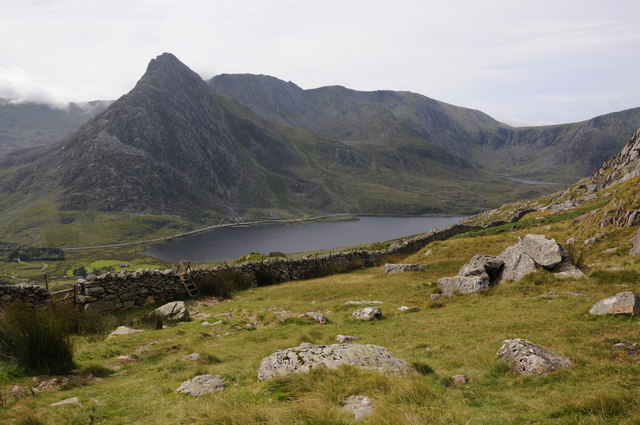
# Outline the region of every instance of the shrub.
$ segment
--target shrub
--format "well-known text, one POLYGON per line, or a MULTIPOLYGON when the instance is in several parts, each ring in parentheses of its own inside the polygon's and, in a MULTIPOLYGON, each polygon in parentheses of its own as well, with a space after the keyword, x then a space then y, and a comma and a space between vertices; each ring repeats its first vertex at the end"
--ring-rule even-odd
POLYGON ((73 368, 72 351, 72 345, 70 337, 72 320, 69 309, 54 305, 49 305, 39 310, 33 309, 21 303, 16 303, 6 306, 0 313, 0 359, 15 362, 29 370, 37 373, 52 374, 64 373, 73 368))
POLYGON ((205 295, 228 298, 235 292, 248 289, 255 285, 254 279, 249 275, 240 271, 228 269, 221 272, 209 274, 203 277, 195 279, 196 283, 201 294, 205 295))

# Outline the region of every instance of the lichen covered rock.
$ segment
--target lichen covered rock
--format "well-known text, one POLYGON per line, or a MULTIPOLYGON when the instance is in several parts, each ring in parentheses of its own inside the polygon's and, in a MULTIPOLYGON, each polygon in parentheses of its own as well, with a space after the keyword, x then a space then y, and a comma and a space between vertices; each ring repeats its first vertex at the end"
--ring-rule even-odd
POLYGON ((571 361, 567 358, 550 352, 527 340, 523 339, 506 340, 496 354, 497 357, 509 364, 512 371, 517 374, 524 375, 532 375, 545 374, 564 367, 571 365, 571 361))
POLYGON ((196 396, 201 396, 206 394, 224 390, 227 381, 222 377, 218 375, 204 374, 206 375, 200 375, 184 382, 183 382, 180 387, 176 390, 181 393, 196 396))
POLYGON ((261 381, 294 373, 308 373, 311 369, 321 368, 336 369, 343 365, 348 365, 369 370, 375 370, 388 375, 405 376, 417 375, 415 369, 406 362, 394 356, 383 347, 372 345, 348 344, 335 344, 333 345, 306 345, 280 350, 263 359, 259 367, 258 380, 261 381))
POLYGON ((612 297, 598 301, 588 312, 592 315, 605 315, 609 314, 616 315, 640 315, 640 297, 632 292, 627 291, 619 293, 612 297))

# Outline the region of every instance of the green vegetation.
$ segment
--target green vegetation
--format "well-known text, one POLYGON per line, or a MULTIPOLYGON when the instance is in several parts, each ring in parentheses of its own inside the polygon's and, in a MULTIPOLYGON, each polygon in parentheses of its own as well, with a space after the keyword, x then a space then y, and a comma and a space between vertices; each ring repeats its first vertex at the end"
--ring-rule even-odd
POLYGON ((59 261, 64 260, 65 256, 63 249, 52 247, 35 247, 16 244, 8 242, 0 241, 0 256, 4 256, 4 261, 8 262, 13 261, 59 261))
POLYGON ((53 373, 64 373, 70 370, 74 365, 72 359, 72 344, 70 336, 71 326, 70 312, 61 307, 51 305, 41 309, 33 309, 19 303, 5 306, 0 313, 0 358, 5 361, 14 362, 31 371, 48 374, 53 373))

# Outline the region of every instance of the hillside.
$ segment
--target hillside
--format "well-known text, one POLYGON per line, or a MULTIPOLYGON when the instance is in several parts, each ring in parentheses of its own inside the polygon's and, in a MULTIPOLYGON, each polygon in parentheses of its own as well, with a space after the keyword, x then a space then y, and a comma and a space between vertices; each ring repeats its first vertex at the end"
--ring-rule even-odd
POLYGON ((193 321, 176 323, 163 329, 143 328, 139 319, 155 305, 103 317, 104 328, 96 326, 93 334, 74 337, 78 376, 32 378, 12 365, 3 363, 5 389, 18 385, 25 391, 8 391, 1 423, 46 423, 52 425, 89 422, 96 424, 192 423, 205 424, 446 424, 467 423, 490 424, 532 423, 551 424, 635 424, 640 421, 639 316, 595 316, 587 313, 596 302, 623 291, 640 292, 640 263, 629 251, 631 236, 638 234, 638 226, 609 220, 640 209, 640 176, 632 176, 638 165, 639 132, 622 151, 593 177, 548 197, 507 205, 468 220, 469 224, 509 217, 516 211, 530 211, 518 221, 429 244, 410 256, 394 258, 394 262, 422 264, 424 271, 386 275, 379 266, 342 274, 245 290, 226 300, 204 298, 188 302, 193 321), (476 254, 497 255, 526 234, 541 234, 554 238, 568 249, 570 258, 587 276, 582 278, 562 278, 541 268, 516 282, 505 282, 478 293, 432 299, 438 278, 453 275, 476 254), (263 358, 283 348, 298 347, 290 361, 305 350, 304 344, 335 344, 337 334, 360 337, 348 345, 372 344, 384 347, 419 371, 416 376, 400 377, 355 367, 325 368, 258 381, 258 372, 263 358), (520 376, 495 357, 504 339, 523 338, 570 359, 571 365, 547 374, 520 376), (205 374, 217 374, 226 380, 225 390, 197 397, 176 392, 183 381, 205 374), (343 408, 347 397, 361 394, 371 399, 372 413, 357 420, 343 408), (369 304, 353 305, 347 301, 378 302, 384 319, 366 322, 353 319, 352 312, 369 304), (141 328, 142 332, 105 338, 119 323, 141 328), (308 311, 327 315, 329 323, 322 325, 303 315, 308 311), (78 397, 76 405, 50 406, 57 401, 78 397), (453 377, 463 373, 469 381, 455 384, 453 377), (28 395, 32 386, 39 390, 35 396, 28 395))
POLYGON ((468 160, 440 144, 426 141, 404 124, 399 124, 386 142, 338 140, 305 129, 268 121, 256 115, 238 102, 214 91, 196 74, 171 54, 163 54, 150 62, 147 71, 133 89, 62 142, 35 150, 10 153, 0 163, 0 191, 1 229, 7 239, 39 244, 69 245, 129 240, 152 234, 171 234, 174 229, 250 217, 285 217, 332 212, 415 214, 434 213, 471 213, 511 200, 539 195, 550 188, 538 185, 530 186, 496 177, 477 168, 468 160), (102 226, 108 222, 112 232, 102 226))
POLYGON ((212 78, 209 83, 215 90, 237 99, 263 118, 305 128, 329 138, 355 143, 373 143, 384 144, 411 131, 425 142, 433 143, 492 173, 548 181, 573 182, 596 171, 605 159, 616 153, 640 124, 640 107, 597 117, 583 122, 540 127, 514 128, 499 122, 479 111, 452 105, 416 93, 387 91, 361 92, 337 86, 305 90, 290 82, 285 82, 269 76, 245 74, 223 74, 212 78))
POLYGON ((108 101, 98 101, 79 103, 72 103, 63 107, 52 107, 47 105, 34 103, 24 103, 14 104, 0 97, 0 154, 19 149, 24 149, 57 142, 63 139, 79 129, 81 125, 106 108, 112 102, 108 101))

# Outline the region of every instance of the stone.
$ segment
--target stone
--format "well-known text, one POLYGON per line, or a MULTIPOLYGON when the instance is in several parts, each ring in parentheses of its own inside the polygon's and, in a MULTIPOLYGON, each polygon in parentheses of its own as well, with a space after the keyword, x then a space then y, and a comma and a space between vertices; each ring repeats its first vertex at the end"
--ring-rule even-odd
POLYGON ((398 311, 403 312, 415 312, 419 310, 418 308, 414 307, 407 306, 405 305, 406 306, 401 306, 397 308, 398 311))
POLYGON ((78 397, 73 397, 61 401, 50 404, 50 406, 73 405, 80 405, 81 403, 78 397))
POLYGON ((312 319, 321 325, 325 325, 329 322, 328 321, 327 317, 323 314, 318 312, 308 312, 302 315, 305 317, 307 317, 312 319))
POLYGON ((258 380, 261 381, 294 373, 308 373, 311 369, 321 368, 336 369, 343 365, 348 365, 364 369, 377 371, 386 375, 392 375, 404 377, 417 375, 415 369, 405 361, 396 357, 383 347, 372 345, 348 344, 336 344, 332 345, 308 345, 279 350, 262 360, 258 372, 258 380))
POLYGON ((143 332, 142 330, 134 329, 124 326, 118 326, 114 331, 109 334, 108 339, 118 335, 123 335, 135 333, 143 332))
POLYGON ((440 293, 438 294, 430 294, 430 299, 435 301, 443 297, 447 297, 451 295, 452 294, 447 295, 447 294, 440 293))
POLYGON ((552 268, 567 259, 568 257, 566 250, 553 239, 545 235, 533 234, 527 234, 519 238, 515 246, 530 257, 536 264, 546 268, 552 268))
POLYGON ((366 307, 356 311, 352 313, 352 317, 356 318, 356 319, 369 321, 382 318, 382 312, 380 308, 376 307, 366 307))
POLYGON ((342 335, 337 335, 336 337, 336 341, 339 343, 351 342, 352 341, 360 340, 361 338, 356 336, 342 335))
MULTIPOLYGON (((487 274, 483 276, 474 276, 466 277, 462 276, 450 277, 445 277, 438 280, 438 286, 443 295, 450 296, 455 292, 466 294, 470 294, 490 287, 491 284, 487 274)), ((437 295, 436 293, 431 295, 437 295)))
POLYGON ((567 245, 571 245, 576 243, 579 242, 579 239, 574 237, 570 238, 568 238, 565 243, 567 245))
POLYGON ((202 358, 201 354, 197 353, 192 353, 188 355, 183 357, 184 360, 194 361, 198 361, 202 358))
POLYGON ((631 239, 632 247, 629 252, 629 255, 634 256, 640 256, 640 231, 631 239))
POLYGON ((145 306, 155 304, 156 302, 154 297, 150 295, 146 297, 144 304, 145 306))
POLYGON ((384 265, 383 272, 386 274, 392 274, 408 272, 419 272, 424 271, 423 267, 417 264, 398 264, 388 263, 384 265))
POLYGON ((588 312, 592 315, 605 315, 609 314, 616 315, 640 315, 640 297, 632 292, 627 291, 616 294, 612 297, 598 301, 588 312))
POLYGON ((515 373, 521 375, 533 375, 546 374, 555 370, 571 365, 571 361, 567 358, 553 353, 542 348, 531 342, 524 339, 513 339, 504 341, 502 346, 496 354, 497 357, 510 365, 511 370, 515 373))
POLYGON ((586 276, 583 272, 568 261, 566 261, 561 263, 552 270, 555 276, 563 278, 573 278, 577 279, 586 278, 586 276))
POLYGON ((503 281, 518 281, 528 274, 532 272, 536 271, 536 265, 533 259, 518 247, 514 245, 507 248, 498 256, 504 263, 501 279, 503 281))
POLYGON ((606 249, 602 251, 601 250, 601 254, 615 254, 617 252, 617 248, 608 248, 610 249, 606 249))
POLYGON ((470 277, 473 276, 481 276, 488 275, 489 281, 494 282, 498 280, 501 271, 505 263, 499 257, 478 254, 471 258, 458 272, 458 276, 470 277))
POLYGON ((149 317, 160 317, 168 321, 173 322, 189 321, 190 317, 189 313, 184 301, 175 301, 166 304, 154 310, 146 315, 149 317))
POLYGON ((380 304, 384 304, 384 302, 380 301, 374 301, 376 300, 370 301, 359 301, 351 300, 345 302, 344 305, 361 305, 380 304))
POLYGON ((23 387, 19 385, 14 385, 11 389, 11 396, 12 396, 14 400, 19 400, 25 398, 30 395, 29 391, 28 391, 23 387))
POLYGON ((200 375, 186 381, 181 384, 177 391, 184 394, 196 396, 201 396, 206 394, 224 390, 226 385, 226 380, 222 377, 218 375, 204 374, 206 375, 200 375))
POLYGON ((461 386, 466 384, 469 382, 469 378, 466 375, 462 374, 456 374, 458 375, 454 375, 451 379, 451 385, 454 386, 461 386))
POLYGON ((366 416, 372 414, 374 410, 374 403, 372 399, 363 395, 352 395, 345 400, 342 409, 349 412, 354 414, 356 420, 366 416))

